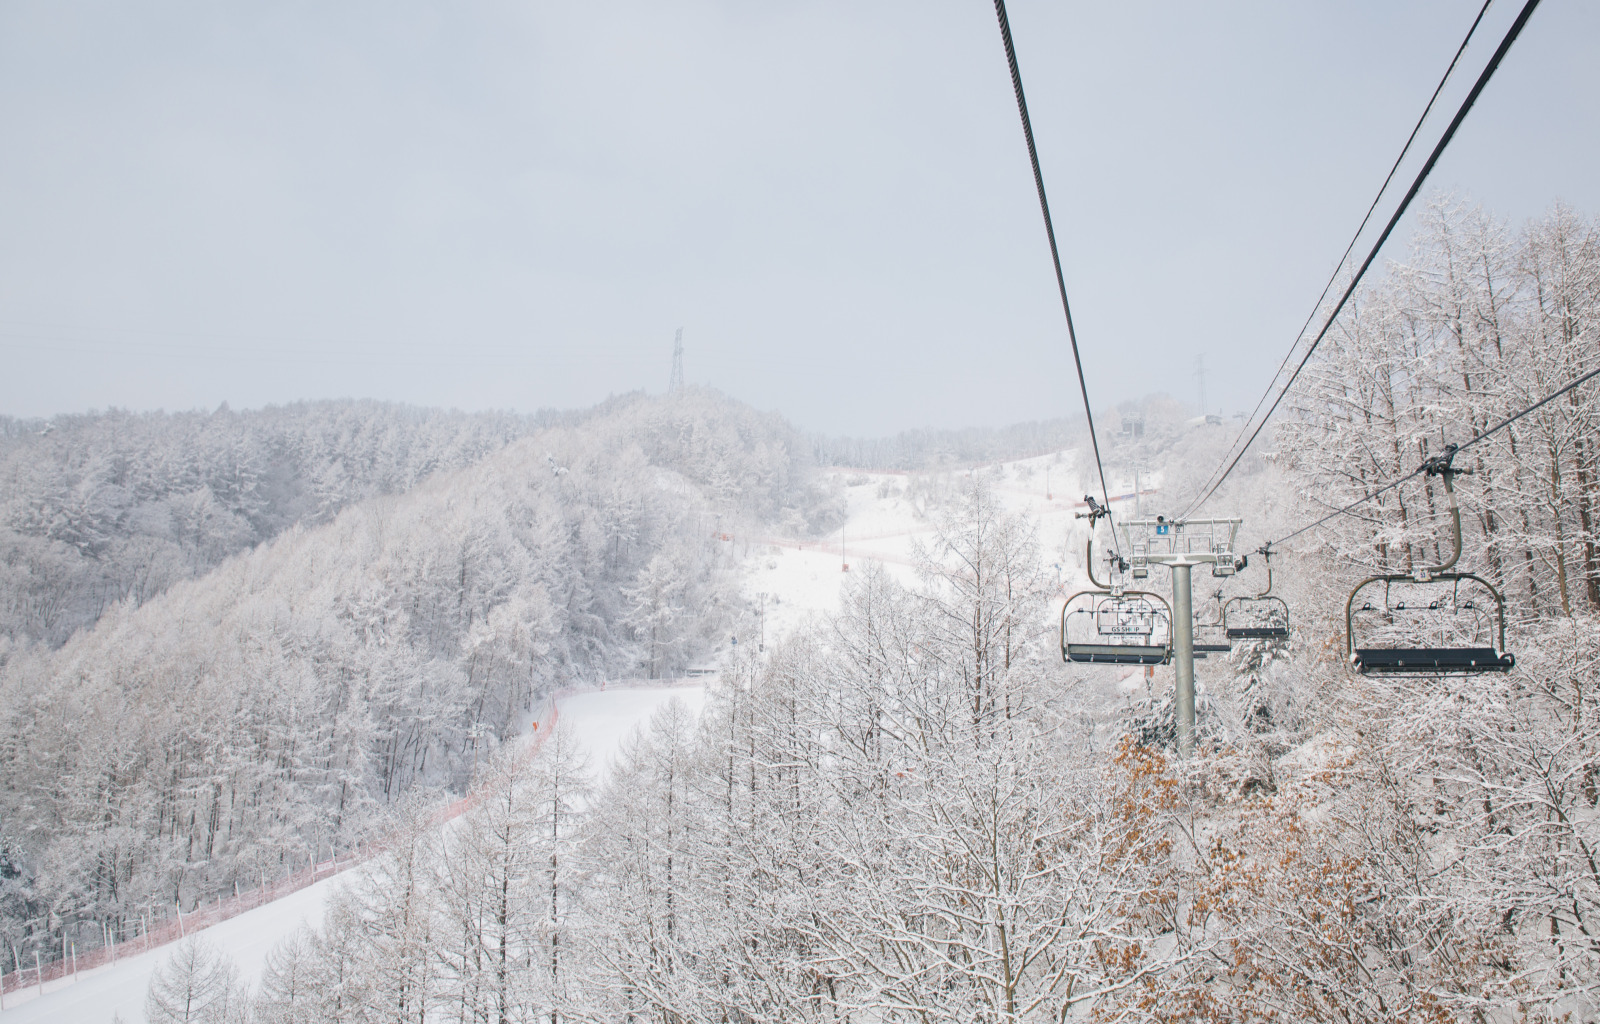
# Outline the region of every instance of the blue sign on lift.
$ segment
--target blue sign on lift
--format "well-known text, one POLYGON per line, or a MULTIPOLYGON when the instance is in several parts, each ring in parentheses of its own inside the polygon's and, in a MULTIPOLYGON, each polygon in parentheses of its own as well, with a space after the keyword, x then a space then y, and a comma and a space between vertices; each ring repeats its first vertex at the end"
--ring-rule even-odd
POLYGON ((1157 535, 1168 535, 1170 530, 1170 524, 1161 523, 1157 525, 1156 530, 1157 535))

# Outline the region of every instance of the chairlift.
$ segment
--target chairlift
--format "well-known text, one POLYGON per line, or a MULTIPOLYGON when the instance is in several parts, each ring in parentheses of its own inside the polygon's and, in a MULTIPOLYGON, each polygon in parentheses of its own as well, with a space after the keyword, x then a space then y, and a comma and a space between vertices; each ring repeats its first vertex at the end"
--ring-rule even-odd
POLYGON ((1166 600, 1152 592, 1088 590, 1073 594, 1063 607, 1061 623, 1062 651, 1064 661, 1086 664, 1161 665, 1169 661, 1171 649, 1171 610, 1166 600))
POLYGON ((1086 550, 1086 569, 1093 589, 1074 593, 1063 605, 1061 620, 1061 642, 1063 661, 1081 664, 1150 665, 1164 664, 1170 659, 1172 622, 1171 608, 1166 600, 1155 593, 1125 590, 1115 577, 1116 571, 1127 572, 1128 566, 1112 554, 1112 575, 1110 585, 1103 585, 1095 578, 1093 570, 1093 520, 1109 514, 1090 499, 1091 534, 1086 550))
POLYGON ((1462 554, 1461 521, 1452 476, 1469 471, 1453 469, 1452 462, 1458 446, 1450 444, 1443 455, 1429 459, 1424 468, 1429 476, 1442 476, 1448 497, 1453 533, 1452 555, 1445 563, 1404 573, 1371 576, 1357 585, 1347 601, 1347 657, 1355 671, 1365 674, 1406 675, 1453 675, 1508 671, 1515 666, 1515 657, 1505 649, 1505 599, 1491 583, 1476 574, 1451 571, 1462 554), (1374 603, 1375 589, 1357 605, 1358 596, 1381 583, 1383 595, 1381 603, 1374 603), (1357 641, 1357 623, 1361 625, 1362 643, 1357 641))
POLYGON ((1272 595, 1271 545, 1259 549, 1266 566, 1267 578, 1265 591, 1253 596, 1235 596, 1223 606, 1224 634, 1231 640, 1262 640, 1279 642, 1286 641, 1290 635, 1290 619, 1288 606, 1284 600, 1272 595))

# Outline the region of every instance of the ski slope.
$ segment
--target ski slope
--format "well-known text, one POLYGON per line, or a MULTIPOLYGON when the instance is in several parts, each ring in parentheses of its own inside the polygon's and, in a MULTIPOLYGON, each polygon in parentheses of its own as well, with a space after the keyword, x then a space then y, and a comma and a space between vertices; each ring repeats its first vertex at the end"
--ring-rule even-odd
POLYGON ((559 702, 559 724, 572 730, 590 758, 589 768, 597 783, 603 782, 622 743, 662 708, 675 699, 682 701, 690 711, 698 714, 704 702, 705 686, 699 682, 663 687, 625 687, 575 694, 559 702))
MULTIPOLYGON (((764 621, 740 623, 741 644, 753 641, 771 644, 807 623, 839 611, 846 584, 870 564, 878 565, 903 584, 915 584, 919 547, 935 544, 938 506, 950 507, 978 475, 1003 509, 1031 521, 1043 569, 1056 585, 1053 619, 1069 595, 1090 585, 1083 568, 1088 522, 1077 517, 1088 508, 1082 498, 1087 488, 1082 475, 1093 471, 1093 463, 1083 465, 1076 451, 1066 450, 934 476, 848 468, 829 470, 845 491, 847 517, 843 528, 820 540, 751 537, 743 594, 764 621)), ((1086 674, 1102 698, 1119 702, 1150 685, 1144 671, 1135 666, 1094 666, 1086 674)), ((1119 516, 1132 514, 1139 506, 1134 480, 1112 478, 1110 501, 1119 516)), ((1143 498, 1159 487, 1159 473, 1141 480, 1143 498)))
MULTIPOLYGON (((765 643, 772 643, 810 619, 838 611, 844 583, 868 564, 878 564, 904 583, 915 582, 916 545, 933 543, 937 532, 926 491, 930 486, 941 493, 936 500, 949 504, 977 473, 1004 509, 1032 520, 1044 566, 1055 579, 1062 596, 1088 582, 1081 569, 1087 527, 1076 516, 1084 510, 1082 474, 1088 471, 1073 449, 921 478, 903 472, 841 468, 829 471, 845 489, 847 516, 844 527, 817 541, 758 536, 751 538, 745 595, 764 612, 765 643)), ((1112 503, 1120 515, 1133 511, 1133 480, 1112 480, 1112 503)))
MULTIPOLYGON (((0 1024, 109 1024, 116 1017, 126 1024, 143 1024, 146 992, 153 972, 173 952, 170 944, 56 981, 47 981, 41 995, 37 986, 5 995, 0 1024)), ((597 779, 605 775, 623 741, 668 702, 676 698, 697 714, 704 702, 705 687, 699 683, 669 687, 624 686, 570 695, 557 702, 559 723, 570 728, 587 752, 597 779)), ((267 954, 283 939, 302 926, 319 927, 328 898, 360 873, 358 867, 199 931, 206 940, 234 961, 242 979, 254 989, 258 983, 267 954)))
MULTIPOLYGON (((116 1015, 126 1024, 145 1023, 144 999, 152 973, 173 952, 171 944, 122 959, 76 976, 45 983, 42 998, 36 987, 7 994, 0 1024, 108 1024, 116 1015)), ((350 876, 350 871, 316 883, 304 889, 201 931, 207 941, 234 959, 242 977, 253 985, 259 978, 266 955, 279 941, 303 925, 319 927, 328 897, 350 876)))

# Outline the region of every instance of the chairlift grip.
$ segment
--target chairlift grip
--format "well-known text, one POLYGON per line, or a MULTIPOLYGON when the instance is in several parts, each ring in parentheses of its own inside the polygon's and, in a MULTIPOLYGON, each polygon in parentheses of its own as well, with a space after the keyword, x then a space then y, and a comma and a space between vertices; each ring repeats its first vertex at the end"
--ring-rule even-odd
POLYGON ((1086 494, 1084 498, 1089 510, 1083 513, 1075 513, 1073 518, 1089 518, 1092 533, 1096 520, 1102 517, 1110 518, 1111 512, 1109 506, 1101 506, 1092 495, 1086 494))

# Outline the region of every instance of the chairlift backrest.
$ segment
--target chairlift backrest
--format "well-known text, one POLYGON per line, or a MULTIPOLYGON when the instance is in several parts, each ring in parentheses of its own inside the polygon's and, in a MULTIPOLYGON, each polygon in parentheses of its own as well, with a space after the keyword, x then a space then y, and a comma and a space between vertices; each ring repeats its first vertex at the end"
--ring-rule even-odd
POLYGON ((1155 632, 1156 609, 1149 601, 1142 598, 1125 594, 1119 597, 1114 595, 1098 604, 1095 610, 1096 631, 1102 636, 1150 636, 1155 632))

